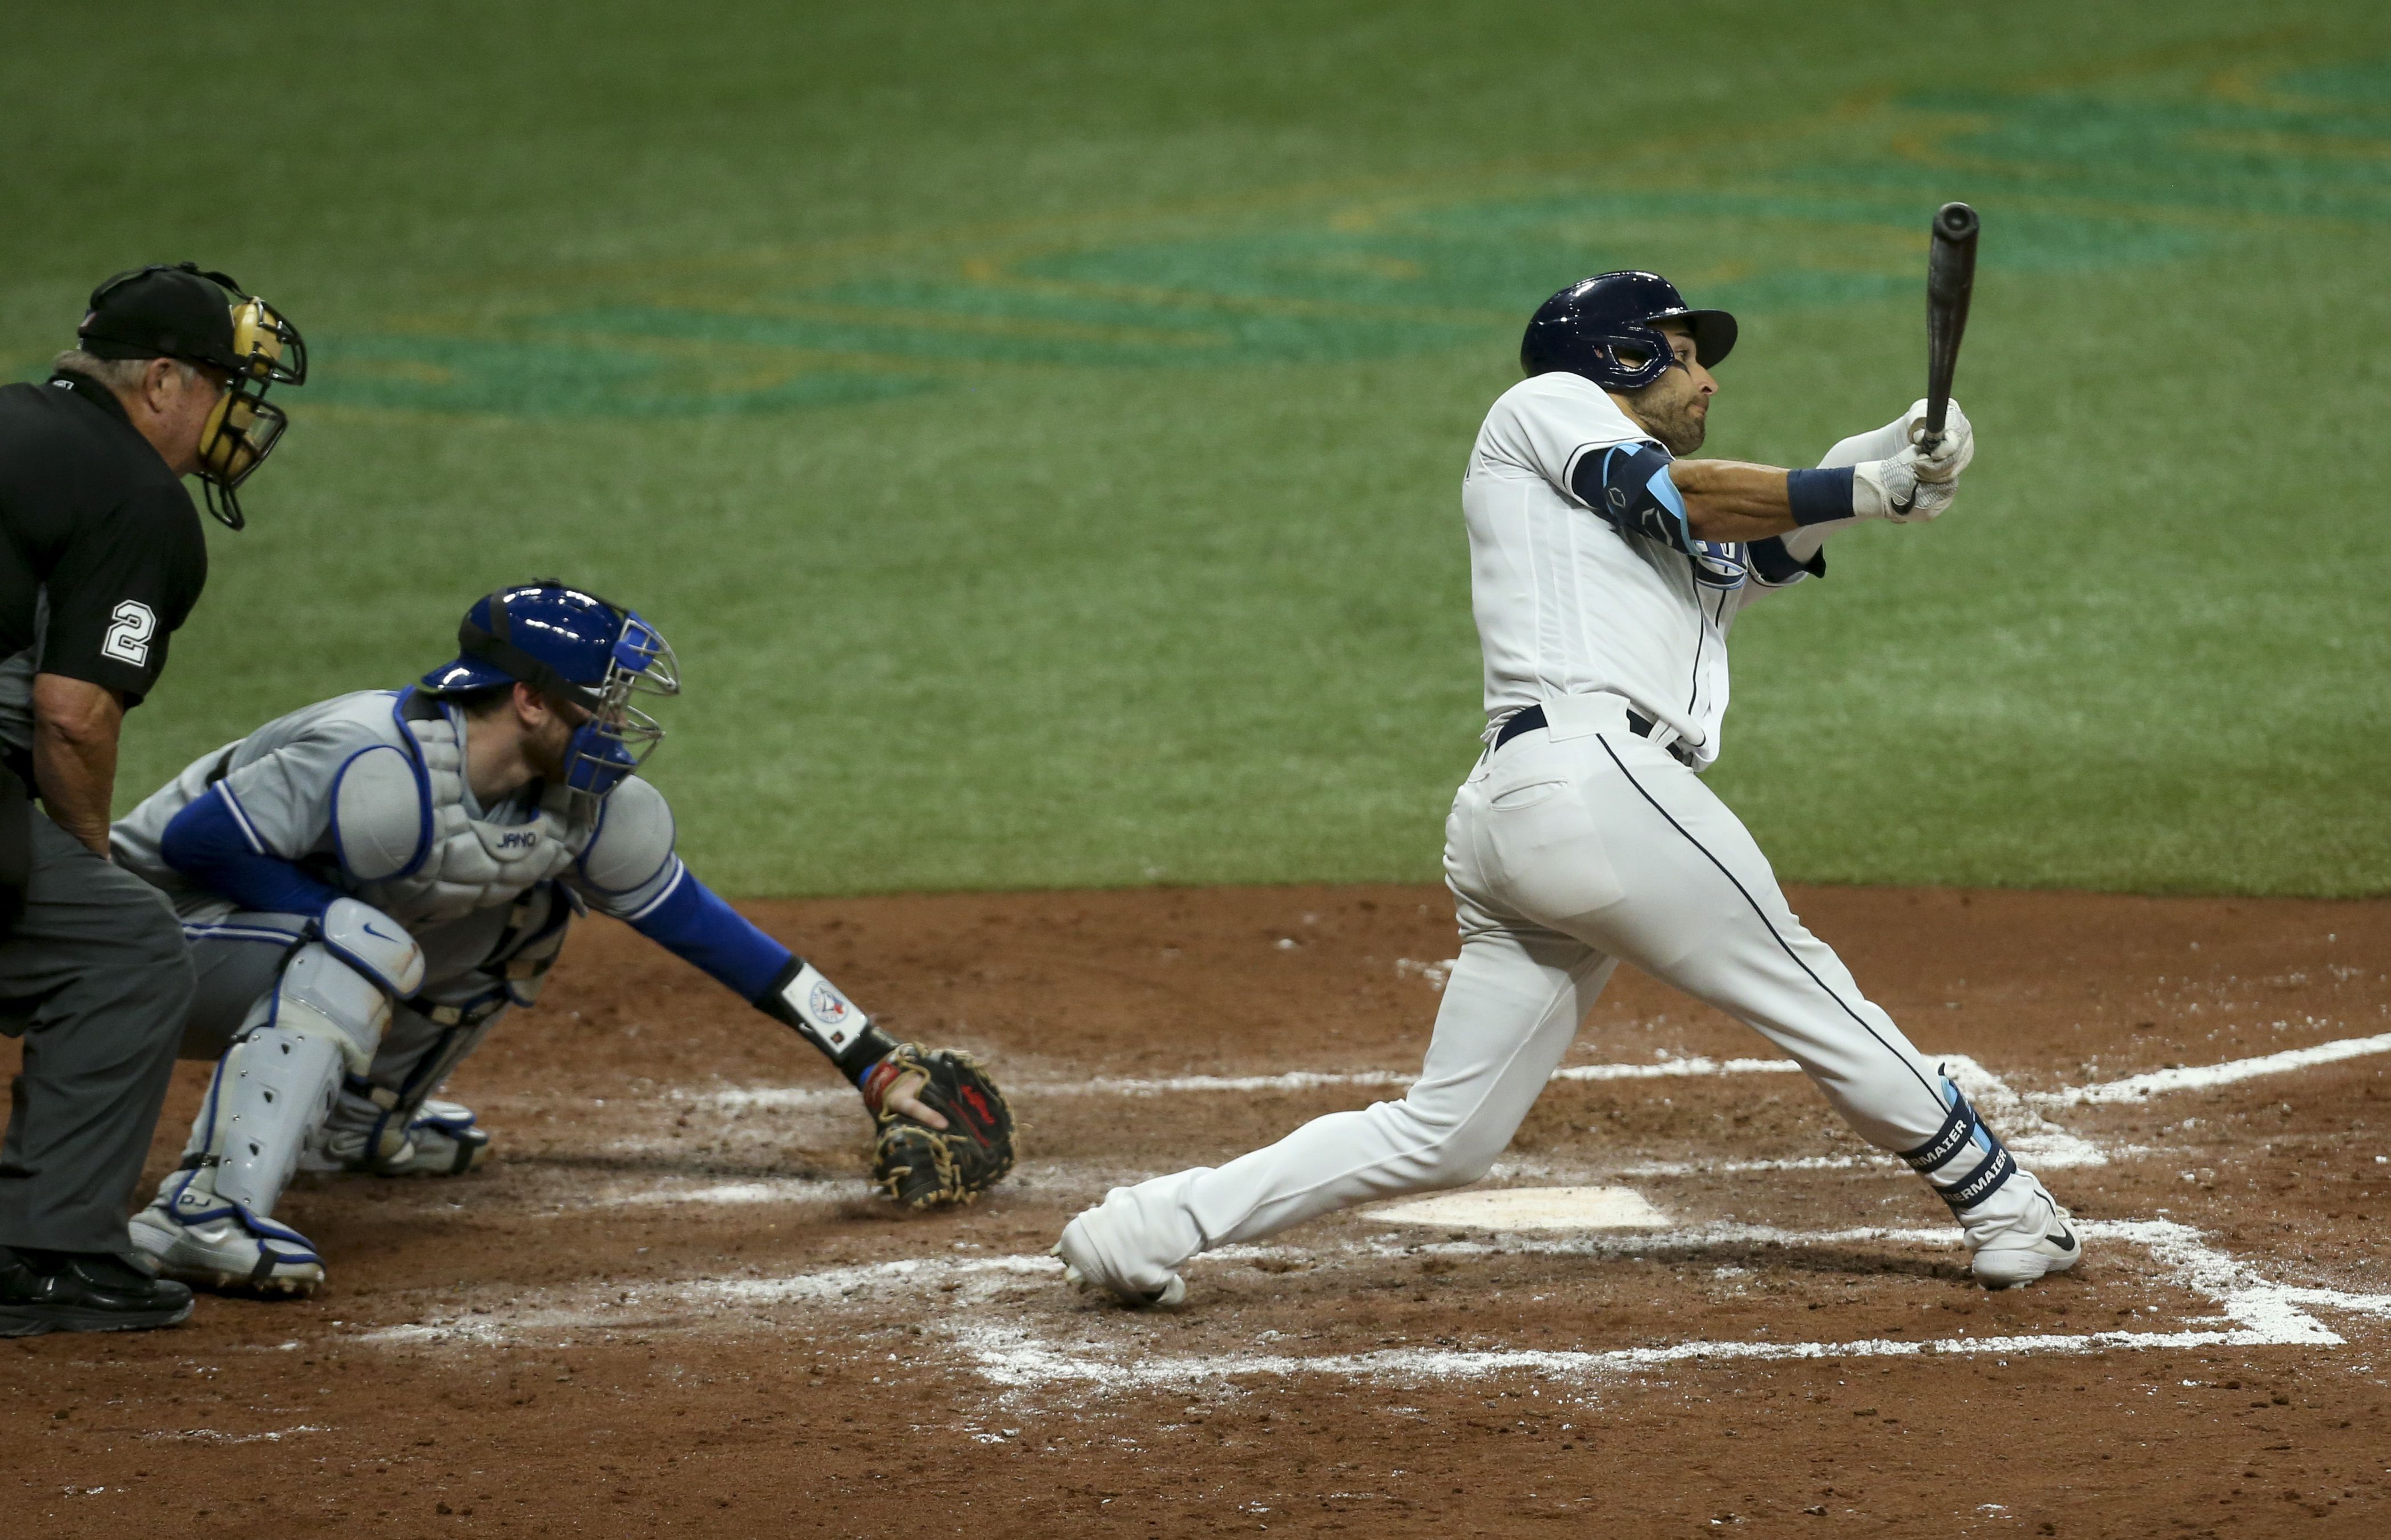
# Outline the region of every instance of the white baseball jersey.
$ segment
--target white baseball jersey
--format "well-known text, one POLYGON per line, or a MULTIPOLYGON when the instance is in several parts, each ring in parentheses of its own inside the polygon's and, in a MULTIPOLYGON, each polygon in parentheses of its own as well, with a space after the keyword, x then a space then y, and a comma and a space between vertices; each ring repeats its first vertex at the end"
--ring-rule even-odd
POLYGON ((1464 477, 1463 504, 1472 557, 1473 606, 1484 657, 1486 709, 1491 719, 1556 697, 1606 692, 1624 695, 1647 715, 1675 726, 1700 766, 1715 760, 1730 690, 1725 637, 1738 610, 1751 595, 1810 575, 1772 541, 1764 553, 1739 543, 1698 542, 1699 559, 1612 524, 1580 498, 1570 484, 1583 457, 1625 443, 1659 445, 1596 384, 1574 374, 1551 373, 1526 379, 1497 399, 1480 429, 1464 477))
MULTIPOLYGON (((2064 1212, 1821 939, 1802 925, 1751 832, 1659 734, 1634 732, 1620 696, 1659 719, 1682 716, 1700 733, 1699 763, 1712 760, 1727 696, 1724 638, 1738 608, 1759 593, 1823 569, 1818 545, 1839 520, 1754 543, 1679 549, 1666 520, 1633 516, 1659 460, 1584 482, 1595 502, 1620 503, 1627 534, 1570 490, 1579 462, 1620 444, 1650 442, 1596 385, 1568 374, 1529 379, 1496 402, 1473 449, 1464 491, 1490 716, 1544 704, 1546 720, 1480 757, 1448 817, 1444 868, 1463 935, 1420 1076, 1402 1098, 1319 1118, 1262 1150, 1110 1190, 1104 1203, 1072 1220, 1058 1248, 1071 1268, 1131 1301, 1168 1301, 1185 1290, 1175 1270, 1203 1249, 1255 1241, 1352 1204, 1477 1182, 1493 1168, 1621 962, 1742 1020, 1798 1064, 1859 1134, 1916 1170, 1958 1217, 1979 1278, 1995 1287, 2073 1264, 2078 1249, 2064 1212)), ((1906 442, 1916 410, 1892 425, 1837 445, 1829 466, 1887 457, 1906 442)))

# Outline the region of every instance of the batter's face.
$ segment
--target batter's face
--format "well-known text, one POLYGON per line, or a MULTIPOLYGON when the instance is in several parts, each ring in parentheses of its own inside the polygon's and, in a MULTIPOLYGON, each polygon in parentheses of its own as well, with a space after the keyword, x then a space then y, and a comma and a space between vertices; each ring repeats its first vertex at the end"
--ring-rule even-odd
POLYGON ((1698 358, 1696 341, 1689 326, 1683 322, 1662 321, 1656 324, 1672 346, 1674 360, 1660 381, 1624 395, 1628 409, 1673 455, 1687 456, 1700 449, 1705 439, 1709 400, 1717 391, 1716 380, 1698 358))

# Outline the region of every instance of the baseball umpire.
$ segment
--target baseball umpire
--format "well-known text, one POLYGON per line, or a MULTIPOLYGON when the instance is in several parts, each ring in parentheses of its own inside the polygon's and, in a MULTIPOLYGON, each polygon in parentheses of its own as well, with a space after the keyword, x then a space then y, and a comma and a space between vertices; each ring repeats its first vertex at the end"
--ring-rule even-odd
POLYGON ((1658 274, 1615 271, 1570 286, 1537 310, 1522 342, 1524 379, 1493 405, 1467 466, 1462 497, 1485 669, 1486 749, 1454 801, 1444 861, 1463 935, 1420 1077, 1402 1100, 1324 1118, 1242 1158, 1118 1189, 1069 1224, 1056 1249, 1075 1283, 1105 1287, 1131 1304, 1174 1303, 1185 1291, 1176 1268, 1200 1250, 1257 1238, 1356 1202, 1478 1180, 1504 1150, 1621 960, 1738 1017, 1790 1055, 1861 1135, 1905 1159, 1951 1209, 1984 1287, 2010 1288, 2074 1265, 2081 1249, 2068 1214, 1984 1124, 1958 1088, 1860 990, 1837 955, 1795 918, 1751 834, 1697 775, 1716 758, 1727 693, 1725 635, 1742 605, 1824 574, 1824 537, 1863 520, 1927 521, 1948 508, 1974 446, 1957 405, 1932 452, 1920 446, 1923 402, 1884 428, 1840 442, 1815 471, 1687 459, 1703 441, 1715 367, 1737 340, 1732 316, 1693 308, 1658 274))
POLYGON ((156 687, 172 636, 195 606, 206 576, 205 537, 182 477, 197 473, 215 516, 240 528, 237 488, 269 454, 286 421, 268 387, 303 382, 306 363, 299 333, 227 278, 185 264, 121 273, 93 292, 75 348, 58 356, 47 383, 0 387, 0 1030, 22 1039, 22 1061, 0 1160, 0 1335, 171 1326, 189 1314, 190 1291, 130 1265, 123 1209, 149 1147, 194 980, 174 917, 149 886, 109 861, 109 821, 122 716, 156 687))
POLYGON ((297 1166, 392 1176, 463 1174, 484 1159, 491 1141, 469 1109, 432 1095, 504 1016, 536 1000, 574 918, 590 908, 624 921, 809 1041, 855 1083, 877 1126, 875 1172, 888 1195, 913 1207, 971 1200, 1012 1163, 1012 1120, 999 1092, 965 1055, 895 1042, 816 970, 717 898, 675 853, 675 822, 662 793, 634 773, 664 731, 635 702, 679 692, 673 650, 638 613, 552 579, 513 586, 476 601, 459 628, 459 654, 407 689, 351 693, 299 709, 196 761, 114 827, 117 860, 169 895, 191 946, 199 980, 182 1053, 219 1061, 181 1162, 131 1224, 132 1239, 166 1276, 212 1288, 278 1296, 312 1293, 325 1274, 309 1239, 271 1216, 297 1166))

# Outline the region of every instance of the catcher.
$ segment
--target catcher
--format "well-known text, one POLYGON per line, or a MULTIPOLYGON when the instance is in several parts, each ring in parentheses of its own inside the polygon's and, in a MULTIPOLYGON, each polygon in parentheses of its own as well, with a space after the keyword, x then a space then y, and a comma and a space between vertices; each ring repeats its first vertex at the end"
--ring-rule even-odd
POLYGON ((674 854, 674 822, 662 794, 634 773, 663 731, 634 699, 679 692, 672 649, 637 614, 551 579, 503 589, 473 603, 459 629, 460 654, 407 690, 350 693, 295 711, 198 760, 111 829, 114 859, 164 892, 181 917, 200 979, 181 1053, 218 1062, 181 1162, 130 1225, 133 1243, 165 1275, 214 1290, 304 1296, 325 1277, 316 1248, 272 1213, 294 1169, 451 1176, 481 1163, 490 1144, 471 1110, 431 1095, 508 1011, 535 1003, 575 915, 594 909, 625 921, 798 1032, 856 1084, 877 1127, 875 1178, 889 1197, 914 1209, 972 1200, 1011 1168, 1013 1123, 1002 1095, 966 1055, 894 1042, 818 971, 733 911, 674 854))

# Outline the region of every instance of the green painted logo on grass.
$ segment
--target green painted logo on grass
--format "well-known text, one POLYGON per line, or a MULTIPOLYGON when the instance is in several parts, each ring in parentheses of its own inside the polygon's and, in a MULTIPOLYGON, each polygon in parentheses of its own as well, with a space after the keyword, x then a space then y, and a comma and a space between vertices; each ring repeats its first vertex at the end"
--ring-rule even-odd
POLYGON ((1667 271, 1701 302, 1760 313, 1904 297, 1919 290, 1925 212, 1957 190, 1987 208, 1986 271, 2053 271, 2161 262, 2197 252, 2250 219, 2391 219, 2391 62, 2243 79, 2220 75, 2191 98, 2126 99, 2112 95, 1938 95, 1900 101, 1861 126, 1803 128, 1790 154, 1754 144, 1751 174, 1723 189, 1638 192, 1573 189, 1320 205, 1299 218, 1132 238, 1027 243, 975 255, 893 259, 879 277, 795 280, 758 266, 678 289, 670 280, 565 306, 525 308, 491 334, 364 336, 326 342, 311 395, 346 405, 474 414, 637 417, 762 412, 867 402, 1004 372, 1331 363, 1457 347, 1508 348, 1524 316, 1544 296, 1584 273, 1630 265, 1667 271))

